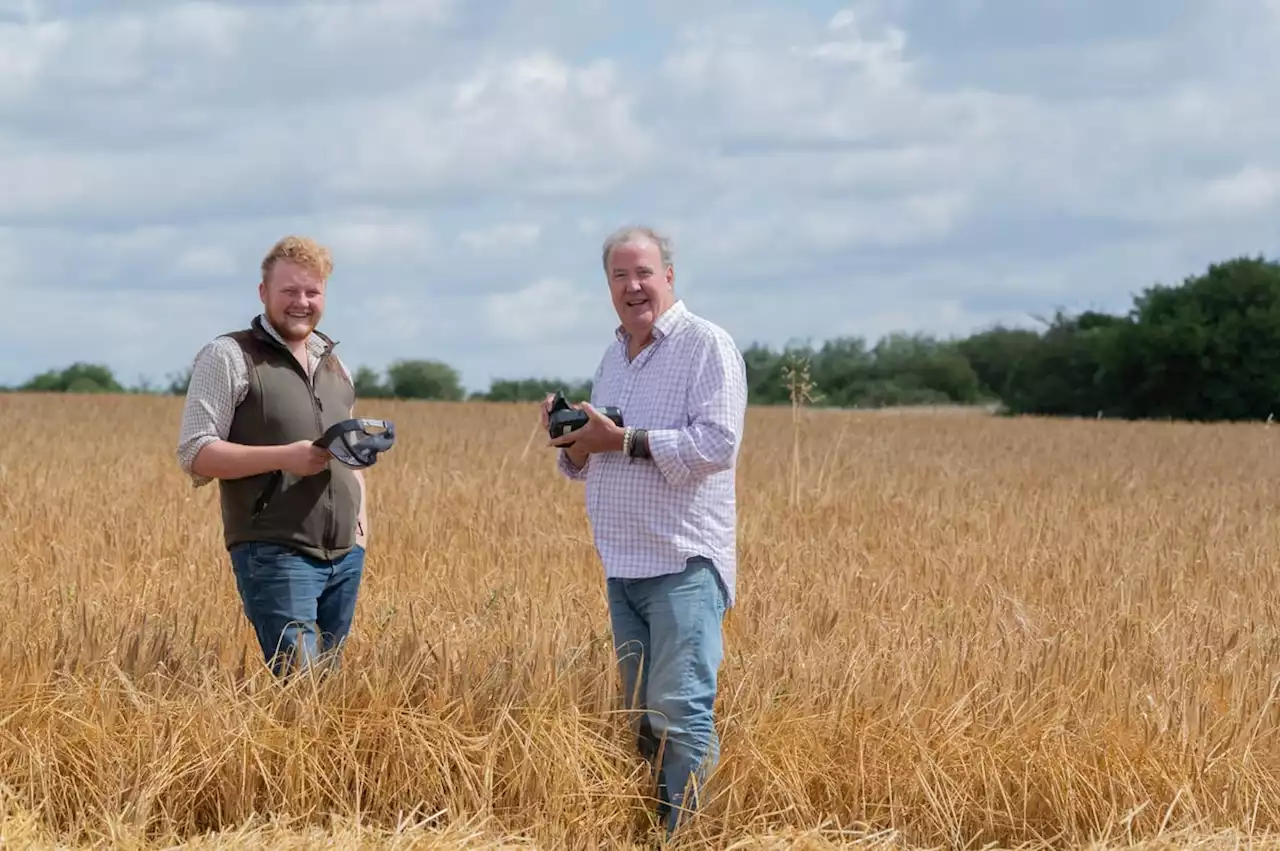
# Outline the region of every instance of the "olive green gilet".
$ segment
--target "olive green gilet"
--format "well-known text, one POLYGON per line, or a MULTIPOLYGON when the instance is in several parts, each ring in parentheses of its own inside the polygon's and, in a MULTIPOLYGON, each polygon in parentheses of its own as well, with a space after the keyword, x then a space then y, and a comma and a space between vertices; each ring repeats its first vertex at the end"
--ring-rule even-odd
MULTIPOLYGON (((219 480, 221 509, 226 547, 249 542, 265 542, 285 545, 318 559, 339 559, 353 548, 360 497, 359 484, 352 469, 332 460, 324 471, 304 478, 283 471, 265 505, 256 505, 273 478, 272 472, 233 480, 219 480)), ((228 437, 229 442, 257 446, 286 444, 301 440, 316 440, 330 425, 350 417, 355 393, 332 352, 337 343, 318 332, 313 332, 328 345, 310 381, 295 356, 263 328, 257 316, 248 329, 221 335, 236 340, 244 354, 249 378, 247 395, 237 408, 228 437)))

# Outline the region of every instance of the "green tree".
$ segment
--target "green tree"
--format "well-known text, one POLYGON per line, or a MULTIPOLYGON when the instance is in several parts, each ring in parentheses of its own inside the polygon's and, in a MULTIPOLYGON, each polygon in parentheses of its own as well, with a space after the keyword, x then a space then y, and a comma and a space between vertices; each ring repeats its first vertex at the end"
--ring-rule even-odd
POLYGON ((746 373, 748 398, 751 404, 780 404, 785 398, 785 392, 780 361, 776 354, 767 347, 759 344, 754 344, 742 351, 746 373))
POLYGON ((397 360, 388 367, 387 374, 391 393, 395 398, 454 401, 462 400, 465 394, 457 370, 443 362, 431 360, 397 360))
POLYGON ((521 379, 495 379, 487 392, 473 394, 472 398, 485 401, 504 402, 534 402, 542 400, 550 393, 562 391, 570 403, 589 399, 592 388, 591 380, 573 382, 560 379, 542 379, 529 377, 521 379))
POLYGON ((353 383, 357 397, 371 399, 392 397, 392 391, 381 379, 378 373, 369 366, 360 365, 353 375, 353 383))
POLYGON ((123 393, 124 389, 107 366, 77 362, 62 370, 49 370, 34 377, 24 384, 20 386, 20 390, 31 392, 109 393, 123 393))
POLYGON ((1116 404, 1118 415, 1135 418, 1170 418, 1199 421, 1265 419, 1280 405, 1280 263, 1259 258, 1240 258, 1210 265, 1205 273, 1187 278, 1179 286, 1153 285, 1138 296, 1109 353, 1112 373, 1118 392, 1116 404))
POLYGON ((1091 311, 1072 316, 1060 310, 1046 324, 1046 330, 1038 337, 1038 343, 1024 351, 1015 347, 1018 357, 1016 374, 1010 366, 1005 368, 1016 376, 1001 394, 1001 400, 1010 413, 1067 416, 1113 415, 1117 394, 1115 378, 1107 359, 1114 346, 1115 335, 1124 322, 1122 318, 1091 311))
POLYGON ((1042 337, 1033 329, 1008 328, 998 325, 957 341, 956 349, 969 363, 979 381, 983 395, 1000 399, 1016 395, 1025 395, 1031 391, 1035 378, 1033 371, 1042 337))
POLYGON ((809 347, 791 344, 778 353, 761 344, 753 344, 742 351, 745 366, 749 403, 755 405, 777 405, 790 404, 786 370, 789 363, 801 361, 811 357, 812 353, 809 347))
POLYGON ((172 373, 168 376, 169 382, 166 388, 166 392, 170 395, 185 395, 188 390, 193 370, 192 367, 188 366, 182 370, 172 373))
POLYGON ((956 343, 937 339, 925 334, 894 333, 882 338, 873 350, 876 378, 885 386, 893 388, 895 398, 887 400, 885 404, 912 404, 977 403, 982 397, 980 380, 956 343))
POLYGON ((816 351, 808 346, 803 349, 794 349, 788 354, 793 359, 808 359, 810 367, 810 377, 821 396, 820 404, 842 407, 857 407, 864 404, 868 391, 874 383, 875 360, 863 337, 837 337, 825 342, 816 351))

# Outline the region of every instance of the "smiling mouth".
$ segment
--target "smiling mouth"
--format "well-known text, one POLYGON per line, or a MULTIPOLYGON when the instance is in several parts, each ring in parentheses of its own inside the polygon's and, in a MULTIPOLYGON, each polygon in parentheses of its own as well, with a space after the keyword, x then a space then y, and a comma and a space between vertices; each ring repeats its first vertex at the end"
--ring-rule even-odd
POLYGON ((627 306, 633 308, 638 307, 644 305, 648 303, 648 299, 640 299, 642 300, 628 301, 626 303, 627 306))

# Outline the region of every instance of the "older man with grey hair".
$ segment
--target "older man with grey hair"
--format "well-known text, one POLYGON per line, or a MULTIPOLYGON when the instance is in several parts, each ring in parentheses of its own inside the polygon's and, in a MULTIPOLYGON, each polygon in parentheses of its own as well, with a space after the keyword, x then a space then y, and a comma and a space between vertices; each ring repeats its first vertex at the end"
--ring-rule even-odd
MULTIPOLYGON (((743 433, 747 395, 745 362, 728 332, 690 311, 675 293, 672 254, 669 239, 648 227, 625 227, 604 241, 602 260, 619 326, 594 375, 590 402, 575 406, 589 415, 585 427, 550 441, 558 450, 558 470, 570 479, 585 481, 586 505, 605 575, 610 618, 627 707, 640 709, 637 732, 640 751, 657 769, 659 814, 671 834, 698 805, 697 791, 719 759, 719 741, 714 722, 718 672, 723 657, 722 620, 735 598, 736 554, 736 464, 743 433), (615 405, 623 412, 622 428, 596 409, 615 405)), ((550 396, 542 408, 543 428, 549 425, 550 396)))

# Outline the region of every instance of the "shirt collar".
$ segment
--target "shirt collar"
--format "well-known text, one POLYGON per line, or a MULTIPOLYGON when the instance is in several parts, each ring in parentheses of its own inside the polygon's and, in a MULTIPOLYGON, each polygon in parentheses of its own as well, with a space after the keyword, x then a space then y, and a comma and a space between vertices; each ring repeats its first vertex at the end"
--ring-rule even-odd
MULTIPOLYGON (((653 328, 653 335, 655 341, 671 334, 687 319, 689 312, 681 299, 677 300, 654 321, 653 328)), ((614 332, 616 337, 619 341, 626 342, 630 336, 623 326, 619 324, 614 332)))
MULTIPOLYGON (((306 339, 305 344, 308 351, 313 357, 318 357, 325 352, 328 347, 328 342, 326 338, 314 330, 306 339)), ((259 317, 263 329, 277 341, 287 347, 287 343, 274 327, 264 311, 259 317)))

